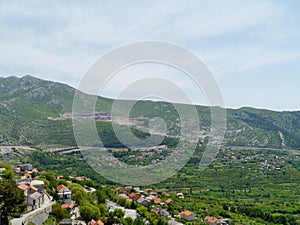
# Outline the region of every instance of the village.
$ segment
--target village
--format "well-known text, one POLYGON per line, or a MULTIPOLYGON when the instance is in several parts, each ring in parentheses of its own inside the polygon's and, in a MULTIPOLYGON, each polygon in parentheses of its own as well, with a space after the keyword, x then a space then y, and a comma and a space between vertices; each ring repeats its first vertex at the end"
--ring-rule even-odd
MULTIPOLYGON (((90 179, 84 176, 73 177, 53 176, 53 172, 39 171, 30 164, 26 164, 12 166, 18 189, 24 193, 25 198, 26 210, 19 218, 15 218, 10 221, 12 225, 34 224, 38 225, 47 224, 76 225, 74 224, 91 225, 118 224, 167 224, 171 225, 192 224, 199 224, 199 222, 211 225, 223 225, 228 224, 226 220, 213 217, 208 215, 204 218, 197 218, 196 214, 188 209, 183 209, 179 212, 174 214, 173 205, 185 198, 184 193, 170 193, 167 191, 156 191, 151 188, 145 188, 130 186, 123 186, 111 187, 101 186, 102 191, 84 184, 94 183, 90 179), (101 216, 90 217, 83 213, 82 206, 86 199, 78 198, 79 194, 89 199, 100 194, 101 195, 106 192, 110 194, 104 195, 103 204, 106 208, 102 208, 101 216), (49 214, 61 219, 56 223, 49 223, 49 214), (60 217, 54 214, 63 213, 64 216, 60 217), (49 185, 49 181, 53 184, 57 184, 57 186, 49 185), (133 223, 139 219, 140 223, 133 223), (156 221, 151 221, 152 216, 156 221), (82 189, 82 192, 77 191, 82 189)), ((0 168, 0 173, 4 172, 6 168, 0 168)), ((93 198, 91 202, 95 202, 93 198)))

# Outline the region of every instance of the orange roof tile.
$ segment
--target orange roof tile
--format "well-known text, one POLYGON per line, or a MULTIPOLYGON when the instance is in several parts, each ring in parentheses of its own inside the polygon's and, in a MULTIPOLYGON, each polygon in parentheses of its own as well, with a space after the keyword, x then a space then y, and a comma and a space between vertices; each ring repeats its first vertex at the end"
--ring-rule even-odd
POLYGON ((128 195, 130 198, 135 198, 135 197, 137 194, 133 192, 128 195))
POLYGON ((69 189, 64 185, 62 184, 57 187, 57 192, 60 192, 60 190, 65 189, 69 189))
POLYGON ((27 185, 22 183, 23 184, 19 184, 18 187, 20 189, 24 191, 29 188, 28 187, 27 185))
POLYGON ((30 184, 28 187, 28 188, 34 190, 35 191, 39 190, 37 188, 30 184))
POLYGON ((206 221, 210 223, 215 223, 219 221, 217 218, 209 216, 206 216, 204 219, 204 221, 206 221))
POLYGON ((75 205, 74 203, 66 203, 68 204, 63 204, 62 203, 61 208, 65 209, 70 208, 68 209, 73 209, 75 205))
POLYGON ((186 210, 180 213, 181 214, 185 216, 189 216, 193 214, 194 213, 188 210, 186 210))
POLYGON ((173 202, 173 200, 169 198, 169 200, 168 198, 165 202, 168 204, 172 202, 173 202))
POLYGON ((154 203, 157 204, 161 204, 162 202, 163 201, 159 198, 155 198, 157 199, 154 199, 154 203))

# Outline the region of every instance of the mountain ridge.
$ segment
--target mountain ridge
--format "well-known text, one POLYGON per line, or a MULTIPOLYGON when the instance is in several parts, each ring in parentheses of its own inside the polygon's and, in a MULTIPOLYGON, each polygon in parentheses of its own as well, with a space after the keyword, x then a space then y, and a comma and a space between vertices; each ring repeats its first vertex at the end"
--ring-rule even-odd
MULTIPOLYGON (((6 77, 0 77, 0 144, 15 144, 38 145, 50 144, 67 145, 76 145, 72 132, 72 123, 71 118, 61 118, 63 114, 72 112, 73 97, 76 91, 76 89, 66 84, 45 80, 28 75, 20 78, 14 76, 6 77), (51 120, 48 118, 59 118, 59 120, 51 120)), ((267 109, 258 109, 250 107, 242 107, 238 109, 226 109, 227 115, 227 128, 224 145, 279 148, 294 149, 300 149, 300 111, 275 111, 267 109)), ((131 117, 136 118, 145 118, 149 119, 159 116, 166 120, 170 128, 170 135, 176 136, 176 130, 180 128, 176 120, 178 116, 172 103, 164 102, 148 101, 139 101, 132 110, 131 117)), ((200 106, 196 106, 199 115, 201 126, 204 130, 208 131, 210 127, 210 111, 208 106, 200 106)), ((110 112, 114 99, 99 97, 96 106, 96 110, 106 113, 110 112)), ((140 126, 135 128, 147 133, 147 121, 140 126)), ((111 121, 99 121, 102 127, 111 127, 111 121)), ((202 139, 204 140, 208 133, 203 131, 202 139)), ((89 95, 82 93, 83 98, 89 98, 89 95)), ((119 100, 126 104, 129 100, 119 100)), ((102 131, 111 134, 111 130, 107 131, 102 131)), ((184 104, 174 103, 180 105, 184 104)))

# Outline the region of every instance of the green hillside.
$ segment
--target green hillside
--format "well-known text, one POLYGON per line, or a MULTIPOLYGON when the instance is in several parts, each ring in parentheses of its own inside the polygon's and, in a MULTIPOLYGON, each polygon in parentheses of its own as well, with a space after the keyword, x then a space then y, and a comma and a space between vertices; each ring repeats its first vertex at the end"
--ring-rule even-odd
MULTIPOLYGON (((63 115, 71 115, 74 94, 76 90, 68 85, 55 82, 42 80, 28 75, 21 78, 14 77, 0 78, 0 144, 16 144, 42 146, 45 145, 58 145, 65 146, 76 145, 73 134, 71 117, 63 115)), ((266 110, 247 108, 236 109, 227 109, 227 129, 224 142, 224 145, 295 149, 300 149, 300 112, 277 112, 266 110)), ((147 101, 139 101, 134 107, 131 112, 130 116, 134 119, 142 122, 132 125, 136 132, 141 129, 143 135, 147 135, 147 127, 151 118, 160 117, 165 120, 168 129, 167 134, 172 137, 176 137, 180 131, 179 117, 172 103, 147 101)), ((197 106, 198 115, 199 115, 201 128, 204 132, 201 138, 204 140, 210 128, 210 111, 209 107, 197 106)), ((118 143, 113 134, 112 126, 110 121, 97 121, 97 128, 103 137, 107 137, 107 144, 114 143, 118 143)), ((114 100, 101 97, 98 97, 96 110, 103 113, 109 113, 114 100)), ((83 102, 87 102, 91 96, 82 93, 83 102)), ((128 101, 121 101, 124 105, 128 105, 128 101)), ((118 111, 118 116, 122 116, 122 112, 118 111)))

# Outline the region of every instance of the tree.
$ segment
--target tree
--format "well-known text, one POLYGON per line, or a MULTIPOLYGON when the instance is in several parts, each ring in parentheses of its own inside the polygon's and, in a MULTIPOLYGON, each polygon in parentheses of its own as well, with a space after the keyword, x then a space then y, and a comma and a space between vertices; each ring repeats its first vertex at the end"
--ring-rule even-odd
POLYGON ((100 213, 103 218, 104 215, 105 217, 107 213, 107 209, 105 205, 105 204, 99 204, 98 207, 100 211, 100 213))
POLYGON ((123 210, 118 208, 113 211, 113 216, 117 216, 119 218, 123 218, 125 214, 123 210))
POLYGON ((47 180, 51 182, 52 181, 56 181, 56 177, 54 173, 52 172, 47 172, 43 175, 45 176, 47 180))
POLYGON ((92 219, 97 220, 100 218, 100 210, 95 206, 91 204, 87 204, 83 206, 80 209, 80 213, 81 215, 87 223, 92 220, 92 219))
POLYGON ((20 214, 24 211, 26 207, 25 202, 25 198, 24 193, 22 190, 18 189, 17 184, 12 180, 1 180, 0 183, 0 209, 1 215, 0 219, 1 221, 0 225, 8 225, 9 223, 8 217, 16 214, 20 214))
POLYGON ((168 225, 168 223, 160 217, 153 223, 156 225, 168 225))
POLYGON ((145 225, 145 223, 142 217, 137 217, 134 221, 133 225, 145 225))
POLYGON ((128 225, 133 225, 134 222, 132 218, 130 217, 126 217, 125 219, 125 223, 128 225))
POLYGON ((105 203, 106 198, 106 194, 101 190, 97 190, 96 193, 98 201, 98 204, 105 203))
POLYGON ((65 210, 61 208, 62 207, 58 204, 54 204, 56 205, 53 205, 52 209, 52 213, 50 213, 58 219, 58 221, 59 221, 65 218, 65 210))
POLYGON ((8 169, 4 170, 2 173, 2 177, 6 179, 10 179, 9 180, 13 179, 14 175, 14 172, 12 170, 8 169))

